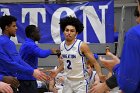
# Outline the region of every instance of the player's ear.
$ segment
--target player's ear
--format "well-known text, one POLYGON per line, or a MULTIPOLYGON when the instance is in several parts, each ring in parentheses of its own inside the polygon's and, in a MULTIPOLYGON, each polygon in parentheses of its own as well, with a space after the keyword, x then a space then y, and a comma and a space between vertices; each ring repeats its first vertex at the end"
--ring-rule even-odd
POLYGON ((76 32, 76 34, 75 38, 77 38, 78 32, 76 32))
POLYGON ((77 38, 77 35, 74 37, 77 38))
POLYGON ((5 29, 6 30, 8 30, 8 26, 6 24, 5 29))

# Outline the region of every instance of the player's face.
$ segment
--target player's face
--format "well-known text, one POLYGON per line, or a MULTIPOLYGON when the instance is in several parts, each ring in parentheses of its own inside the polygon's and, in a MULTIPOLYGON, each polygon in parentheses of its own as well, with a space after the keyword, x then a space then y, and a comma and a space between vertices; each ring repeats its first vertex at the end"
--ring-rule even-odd
POLYGON ((9 36, 15 37, 16 35, 17 28, 16 23, 17 22, 11 22, 13 23, 8 26, 6 26, 6 30, 9 36))
POLYGON ((78 32, 76 32, 76 30, 74 26, 70 25, 66 26, 64 33, 65 38, 67 41, 71 41, 75 40, 76 36, 77 36, 78 32))
POLYGON ((136 17, 136 23, 139 24, 140 24, 140 16, 138 17, 136 17))

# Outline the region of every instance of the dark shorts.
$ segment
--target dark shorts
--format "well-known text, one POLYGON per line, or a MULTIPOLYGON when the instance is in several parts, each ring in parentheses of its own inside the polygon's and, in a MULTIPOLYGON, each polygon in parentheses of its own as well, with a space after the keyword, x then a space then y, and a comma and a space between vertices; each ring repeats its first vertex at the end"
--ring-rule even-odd
POLYGON ((19 89, 18 87, 19 91, 18 93, 38 93, 37 84, 36 80, 19 80, 20 84, 19 89))

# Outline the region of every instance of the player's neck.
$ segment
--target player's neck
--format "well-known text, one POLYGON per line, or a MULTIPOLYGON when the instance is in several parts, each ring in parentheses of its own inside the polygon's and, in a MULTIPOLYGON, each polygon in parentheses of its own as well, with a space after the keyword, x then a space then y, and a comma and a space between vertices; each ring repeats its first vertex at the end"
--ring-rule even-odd
POLYGON ((9 33, 10 32, 5 31, 1 34, 8 36, 9 37, 11 37, 9 33))
POLYGON ((70 41, 68 40, 65 41, 66 45, 68 46, 74 43, 76 39, 74 39, 70 41))

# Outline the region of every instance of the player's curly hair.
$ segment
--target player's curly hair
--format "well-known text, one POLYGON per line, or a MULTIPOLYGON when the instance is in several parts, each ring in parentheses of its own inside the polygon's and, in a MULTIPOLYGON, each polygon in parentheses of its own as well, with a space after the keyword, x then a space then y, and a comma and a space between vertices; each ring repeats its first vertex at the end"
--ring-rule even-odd
POLYGON ((83 30, 84 26, 83 25, 78 18, 72 17, 73 16, 68 16, 66 17, 61 19, 59 25, 60 23, 60 26, 63 32, 64 32, 65 28, 67 25, 71 25, 75 27, 76 31, 76 33, 77 31, 79 35, 83 30))

